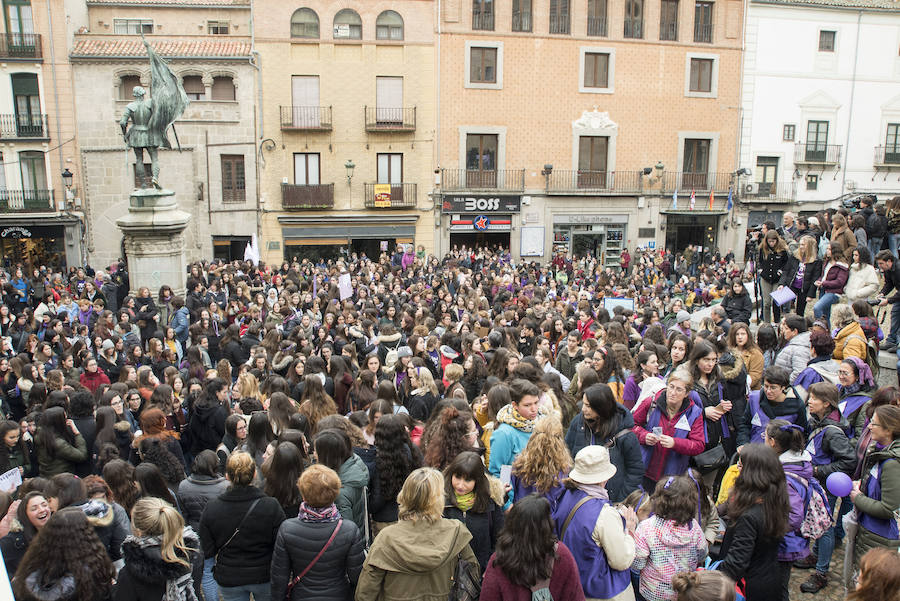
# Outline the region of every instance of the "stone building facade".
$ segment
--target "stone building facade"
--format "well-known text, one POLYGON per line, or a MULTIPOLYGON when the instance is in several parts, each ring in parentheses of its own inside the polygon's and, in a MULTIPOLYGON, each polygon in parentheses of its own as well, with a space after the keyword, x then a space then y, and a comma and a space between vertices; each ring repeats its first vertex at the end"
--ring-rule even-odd
POLYGON ((152 98, 149 65, 140 37, 140 32, 180 78, 192 102, 175 125, 181 152, 170 129, 169 137, 173 150, 159 150, 162 186, 175 191, 179 209, 193 216, 185 233, 187 260, 215 257, 224 259, 243 258, 244 246, 258 230, 258 208, 256 156, 256 71, 250 59, 250 2, 217 2, 213 0, 178 0, 161 6, 151 0, 135 2, 91 0, 82 14, 74 13, 69 22, 73 32, 69 55, 78 85, 75 90, 81 170, 87 198, 88 248, 92 263, 104 266, 122 255, 121 236, 114 223, 127 212, 129 193, 136 185, 133 153, 125 148, 118 123, 136 85, 144 86, 152 98))

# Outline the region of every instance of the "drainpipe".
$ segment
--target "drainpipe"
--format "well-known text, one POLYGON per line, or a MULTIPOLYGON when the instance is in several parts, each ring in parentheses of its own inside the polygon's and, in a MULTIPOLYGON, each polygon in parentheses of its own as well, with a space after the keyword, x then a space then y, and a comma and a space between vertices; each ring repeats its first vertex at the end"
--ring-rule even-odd
MULTIPOLYGON (((257 132, 257 140, 262 140, 264 136, 263 119, 263 92, 261 70, 261 56, 255 48, 255 17, 254 8, 255 0, 250 1, 250 23, 251 45, 249 64, 256 70, 257 78, 257 108, 254 125, 257 132)), ((256 223, 257 239, 261 240, 262 236, 261 227, 261 213, 260 194, 261 190, 259 160, 262 149, 258 151, 254 143, 254 162, 256 178, 256 223)))
MULTIPOLYGON (((437 12, 436 16, 437 20, 437 34, 435 58, 436 62, 436 127, 434 151, 435 153, 435 163, 440 170, 441 134, 441 0, 437 0, 436 7, 437 12)), ((442 256, 441 250, 443 234, 439 225, 436 229, 435 244, 434 246, 435 256, 442 256)), ((433 205, 437 210, 437 222, 442 225, 442 216, 440 212, 440 195, 436 194, 432 196, 433 205)), ((440 177, 440 171, 438 171, 438 177, 440 177)))
POLYGON ((851 83, 851 88, 847 129, 846 142, 844 148, 844 158, 842 172, 840 195, 844 195, 847 170, 847 165, 849 154, 849 147, 851 135, 852 121, 855 93, 855 89, 857 77, 858 55, 861 27, 862 9, 858 13, 853 69, 851 83))

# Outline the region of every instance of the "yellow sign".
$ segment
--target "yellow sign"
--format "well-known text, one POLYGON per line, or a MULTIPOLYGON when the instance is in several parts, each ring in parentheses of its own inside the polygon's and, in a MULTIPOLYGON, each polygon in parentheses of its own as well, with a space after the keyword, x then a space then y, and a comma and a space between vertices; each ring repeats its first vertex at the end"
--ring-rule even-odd
POLYGON ((391 208, 391 184, 375 184, 374 188, 375 208, 391 208))

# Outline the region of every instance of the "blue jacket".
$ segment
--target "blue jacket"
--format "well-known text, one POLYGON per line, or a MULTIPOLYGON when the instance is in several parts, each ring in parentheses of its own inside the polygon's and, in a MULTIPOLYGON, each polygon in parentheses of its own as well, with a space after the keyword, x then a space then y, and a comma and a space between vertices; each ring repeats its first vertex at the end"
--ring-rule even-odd
POLYGON ((531 432, 524 432, 506 423, 502 423, 493 433, 490 440, 490 451, 489 473, 499 478, 501 465, 512 465, 514 459, 523 451, 531 435, 531 432))
POLYGON ((186 307, 183 306, 179 309, 178 309, 172 317, 170 326, 174 329, 176 339, 181 343, 183 348, 188 338, 188 330, 190 323, 190 313, 186 307))

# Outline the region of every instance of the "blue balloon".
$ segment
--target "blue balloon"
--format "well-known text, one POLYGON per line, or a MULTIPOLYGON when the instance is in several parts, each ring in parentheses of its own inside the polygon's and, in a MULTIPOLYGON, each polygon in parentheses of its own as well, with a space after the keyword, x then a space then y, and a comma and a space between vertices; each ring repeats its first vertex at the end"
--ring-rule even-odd
POLYGON ((846 474, 842 472, 834 472, 826 479, 826 487, 829 492, 836 497, 845 497, 851 492, 853 485, 850 477, 846 474))

